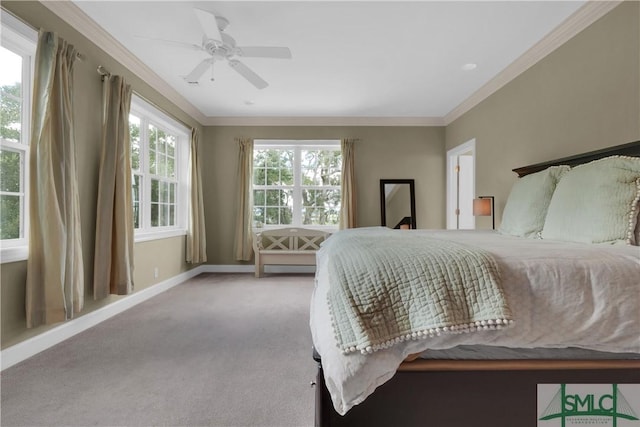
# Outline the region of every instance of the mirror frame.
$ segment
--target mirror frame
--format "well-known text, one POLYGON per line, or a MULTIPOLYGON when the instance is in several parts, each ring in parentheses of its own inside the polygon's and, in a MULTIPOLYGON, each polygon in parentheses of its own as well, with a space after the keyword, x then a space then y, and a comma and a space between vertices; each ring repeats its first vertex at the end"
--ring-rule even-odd
POLYGON ((386 222, 386 212, 385 205, 386 207, 385 192, 385 184, 409 184, 410 194, 410 200, 411 220, 410 229, 417 229, 416 223, 415 202, 415 186, 414 179, 380 179, 380 195, 381 217, 381 226, 387 227, 386 222))

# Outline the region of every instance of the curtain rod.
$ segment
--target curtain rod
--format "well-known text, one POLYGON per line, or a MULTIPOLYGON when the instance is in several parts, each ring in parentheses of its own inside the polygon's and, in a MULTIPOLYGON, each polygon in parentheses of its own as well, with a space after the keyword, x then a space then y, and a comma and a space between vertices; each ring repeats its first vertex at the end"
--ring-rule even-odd
MULTIPOLYGON (((193 126, 180 119, 173 114, 167 111, 156 103, 152 101, 134 89, 133 92, 136 96, 157 109, 186 128, 192 130, 193 126)), ((111 74, 104 66, 100 65, 97 68, 97 72, 101 77, 102 82, 107 78, 111 77, 111 74)))
POLYGON ((98 65, 97 69, 97 73, 101 76, 102 81, 104 81, 105 78, 109 78, 111 75, 112 74, 101 65, 98 65))

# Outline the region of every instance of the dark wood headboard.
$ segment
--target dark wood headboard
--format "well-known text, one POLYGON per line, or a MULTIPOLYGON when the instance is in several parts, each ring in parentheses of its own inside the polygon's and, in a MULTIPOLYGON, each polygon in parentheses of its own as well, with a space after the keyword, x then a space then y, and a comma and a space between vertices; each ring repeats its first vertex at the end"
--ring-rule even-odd
POLYGON ((574 166, 602 158, 615 155, 622 155, 627 156, 640 157, 640 141, 636 141, 630 143, 619 145, 585 153, 546 162, 526 166, 512 169, 520 177, 543 170, 551 166, 563 165, 574 166))

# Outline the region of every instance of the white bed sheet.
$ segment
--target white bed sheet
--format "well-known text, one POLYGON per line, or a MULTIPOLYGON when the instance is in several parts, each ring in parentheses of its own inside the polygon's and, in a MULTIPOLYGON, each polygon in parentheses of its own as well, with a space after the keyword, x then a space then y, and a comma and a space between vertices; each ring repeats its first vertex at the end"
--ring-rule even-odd
MULTIPOLYGON (((482 331, 459 335, 446 335, 401 343, 391 348, 366 355, 356 353, 343 356, 336 343, 327 304, 328 273, 326 250, 318 251, 316 281, 311 304, 310 324, 314 346, 321 357, 326 384, 337 412, 343 414, 370 395, 374 390, 392 377, 400 364, 408 355, 422 352, 428 349, 448 349, 460 344, 471 345, 477 344, 523 348, 557 348, 576 347, 600 351, 640 353, 640 247, 621 245, 595 245, 545 240, 526 239, 502 235, 491 231, 467 230, 398 230, 397 233, 417 233, 476 246, 489 251, 495 257, 500 270, 501 282, 515 321, 512 327, 496 331, 482 331)), ((376 233, 376 227, 362 231, 376 233)))

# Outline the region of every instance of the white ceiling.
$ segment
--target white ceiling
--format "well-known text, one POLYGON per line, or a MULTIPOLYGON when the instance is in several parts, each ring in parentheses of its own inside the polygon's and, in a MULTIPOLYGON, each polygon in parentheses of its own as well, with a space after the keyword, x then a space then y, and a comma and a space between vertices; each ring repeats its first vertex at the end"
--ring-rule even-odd
POLYGON ((543 38, 583 5, 584 1, 467 1, 351 1, 257 1, 177 1, 73 1, 76 5, 164 80, 206 117, 330 117, 443 118, 543 38), (239 46, 288 46, 291 50, 293 59, 240 58, 243 62, 269 83, 268 88, 259 91, 224 63, 216 63, 212 82, 210 72, 205 73, 198 86, 191 86, 183 79, 202 59, 209 57, 207 53, 149 40, 153 38, 200 44, 203 31, 193 11, 194 6, 227 18, 231 22, 225 32, 234 37, 239 46), (478 64, 474 71, 461 70, 466 63, 478 64))

